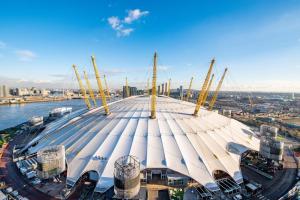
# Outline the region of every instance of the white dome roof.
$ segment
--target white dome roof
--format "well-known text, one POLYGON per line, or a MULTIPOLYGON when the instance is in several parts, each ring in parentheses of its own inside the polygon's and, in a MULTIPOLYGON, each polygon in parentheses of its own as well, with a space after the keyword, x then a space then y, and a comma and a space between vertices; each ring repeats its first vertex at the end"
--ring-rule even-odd
POLYGON ((103 192, 113 186, 113 180, 114 162, 120 157, 126 155, 134 155, 140 160, 142 169, 149 168, 167 168, 192 178, 210 190, 219 190, 212 173, 217 169, 228 173, 237 183, 241 183, 242 179, 240 168, 240 154, 248 149, 259 150, 259 139, 248 136, 253 134, 249 127, 237 121, 201 108, 199 117, 192 116, 195 104, 163 96, 157 98, 157 119, 150 119, 150 97, 144 96, 136 96, 108 104, 112 113, 106 117, 102 107, 90 110, 81 110, 52 123, 36 138, 26 146, 31 154, 48 145, 64 145, 66 150, 66 157, 68 165, 67 183, 73 185, 85 172, 96 171, 100 177, 95 190, 103 192), (29 146, 37 142, 39 143, 33 147, 29 146))

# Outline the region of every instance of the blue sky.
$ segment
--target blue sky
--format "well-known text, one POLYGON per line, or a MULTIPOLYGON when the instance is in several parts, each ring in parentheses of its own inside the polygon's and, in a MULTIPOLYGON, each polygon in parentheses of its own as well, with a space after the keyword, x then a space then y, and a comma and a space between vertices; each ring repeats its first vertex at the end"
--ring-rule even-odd
POLYGON ((216 62, 214 71, 218 79, 226 66, 230 69, 224 85, 225 90, 289 91, 300 92, 300 1, 294 0, 270 1, 266 0, 220 1, 190 1, 168 0, 161 1, 123 0, 67 1, 3 1, 0 4, 0 82, 12 86, 65 87, 78 88, 71 66, 75 63, 81 71, 85 69, 90 74, 94 87, 96 87, 90 60, 92 53, 96 56, 100 72, 107 74, 108 81, 111 88, 120 88, 127 75, 130 85, 135 85, 141 88, 145 87, 147 78, 151 76, 152 57, 155 50, 159 54, 159 64, 158 81, 161 83, 170 77, 174 88, 182 84, 186 88, 189 83, 190 77, 194 76, 194 89, 200 88, 211 59, 215 56, 216 62))

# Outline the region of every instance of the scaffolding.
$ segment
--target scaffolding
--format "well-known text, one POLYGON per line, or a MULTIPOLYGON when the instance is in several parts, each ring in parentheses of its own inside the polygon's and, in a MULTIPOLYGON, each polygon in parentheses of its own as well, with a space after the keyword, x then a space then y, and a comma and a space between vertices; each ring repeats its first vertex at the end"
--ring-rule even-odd
POLYGON ((130 199, 134 198, 138 195, 140 188, 140 164, 137 158, 129 155, 121 157, 115 162, 114 167, 114 184, 115 198, 120 199, 130 199))
POLYGON ((54 146, 50 146, 43 149, 37 152, 37 160, 38 164, 37 169, 37 174, 39 178, 44 179, 48 179, 50 178, 58 175, 66 170, 65 153, 65 147, 62 145, 56 145, 54 146))

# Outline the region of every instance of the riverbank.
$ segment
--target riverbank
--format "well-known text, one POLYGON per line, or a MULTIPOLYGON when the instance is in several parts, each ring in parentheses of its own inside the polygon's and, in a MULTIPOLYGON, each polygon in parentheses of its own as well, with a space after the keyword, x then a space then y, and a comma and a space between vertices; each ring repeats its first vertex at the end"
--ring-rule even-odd
MULTIPOLYGON (((72 107, 72 110, 75 111, 83 108, 86 107, 83 100, 81 99, 73 99, 69 100, 53 101, 44 102, 40 102, 21 104, 16 104, 4 105, 0 106, 0 130, 4 130, 10 128, 10 127, 14 127, 27 121, 34 116, 42 116, 46 117, 48 116, 50 111, 56 108, 63 107, 72 107)), ((100 100, 98 105, 102 105, 101 104, 100 100)))
POLYGON ((22 104, 35 103, 48 102, 63 101, 75 99, 81 99, 79 98, 70 98, 62 97, 56 98, 58 97, 52 98, 44 98, 38 97, 40 98, 15 98, 7 99, 3 100, 3 98, 0 102, 0 106, 7 105, 15 105, 22 104))

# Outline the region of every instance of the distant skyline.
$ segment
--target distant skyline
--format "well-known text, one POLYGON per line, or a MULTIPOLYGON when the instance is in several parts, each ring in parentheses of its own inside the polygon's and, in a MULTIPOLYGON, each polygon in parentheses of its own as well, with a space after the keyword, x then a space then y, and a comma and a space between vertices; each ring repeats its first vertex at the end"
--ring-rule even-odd
POLYGON ((172 88, 176 88, 182 85, 187 88, 192 75, 194 78, 193 89, 200 89, 211 59, 215 56, 216 62, 214 72, 218 81, 225 67, 229 67, 229 72, 221 90, 286 92, 300 92, 300 1, 294 0, 275 0, 271 1, 251 0, 237 1, 229 0, 203 1, 195 0, 191 1, 173 0, 158 1, 124 0, 114 0, 68 1, 47 0, 43 1, 31 0, 27 1, 0 1, 0 85, 5 84, 11 87, 28 87, 32 86, 44 88, 79 88, 71 64, 76 64, 81 74, 84 69, 89 73, 92 84, 96 88, 90 56, 95 54, 100 74, 106 74, 110 88, 116 89, 125 84, 125 77, 128 77, 129 85, 144 89, 148 78, 152 76, 151 69, 154 51, 158 51, 158 85, 172 78, 172 88))

